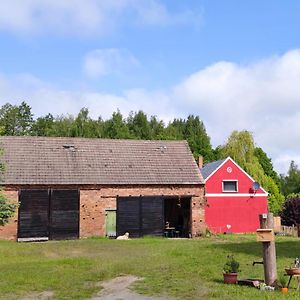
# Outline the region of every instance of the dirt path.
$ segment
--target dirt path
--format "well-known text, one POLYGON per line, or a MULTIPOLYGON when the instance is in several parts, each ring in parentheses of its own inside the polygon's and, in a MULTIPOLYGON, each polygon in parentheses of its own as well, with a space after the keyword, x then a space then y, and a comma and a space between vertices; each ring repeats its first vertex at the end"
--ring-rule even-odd
POLYGON ((131 284, 141 279, 140 278, 130 275, 126 276, 121 276, 113 279, 109 281, 103 282, 101 285, 103 288, 98 294, 89 300, 174 300, 173 298, 165 297, 154 297, 146 296, 142 295, 130 290, 129 287, 131 284))

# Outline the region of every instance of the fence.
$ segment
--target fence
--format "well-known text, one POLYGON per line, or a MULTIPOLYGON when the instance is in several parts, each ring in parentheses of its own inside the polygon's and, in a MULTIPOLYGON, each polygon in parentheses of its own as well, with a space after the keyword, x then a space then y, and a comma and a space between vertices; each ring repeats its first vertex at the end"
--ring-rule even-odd
POLYGON ((296 237, 300 237, 300 227, 298 226, 281 226, 281 232, 279 232, 283 235, 288 235, 296 237))

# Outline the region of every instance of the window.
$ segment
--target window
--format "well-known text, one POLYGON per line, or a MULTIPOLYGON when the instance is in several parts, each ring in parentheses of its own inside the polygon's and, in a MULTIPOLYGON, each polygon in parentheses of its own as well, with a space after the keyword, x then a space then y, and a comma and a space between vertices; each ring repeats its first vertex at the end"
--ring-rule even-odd
POLYGON ((223 181, 223 192, 237 192, 238 190, 238 181, 236 180, 229 180, 227 181, 223 181))

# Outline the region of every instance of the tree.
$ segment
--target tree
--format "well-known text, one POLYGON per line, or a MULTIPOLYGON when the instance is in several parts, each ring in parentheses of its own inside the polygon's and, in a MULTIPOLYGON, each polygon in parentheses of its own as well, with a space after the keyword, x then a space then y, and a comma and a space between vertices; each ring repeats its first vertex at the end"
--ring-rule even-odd
POLYGON ((183 137, 187 140, 195 158, 196 158, 200 155, 204 157, 204 161, 207 162, 214 160, 214 155, 210 141, 210 139, 206 132, 205 126, 198 116, 189 115, 186 121, 183 133, 183 137))
POLYGON ((275 214, 279 213, 282 207, 284 200, 284 196, 280 192, 279 186, 277 185, 275 180, 270 176, 266 174, 264 168, 260 163, 258 158, 255 154, 255 145, 254 140, 252 134, 248 131, 234 131, 229 137, 227 143, 223 147, 219 147, 219 152, 223 158, 229 156, 233 158, 244 170, 254 178, 254 180, 258 181, 265 190, 269 193, 268 200, 269 210, 275 214))
POLYGON ((113 113, 111 119, 108 120, 104 122, 104 137, 109 138, 115 139, 119 139, 123 138, 124 139, 129 138, 131 137, 128 126, 127 125, 125 120, 124 120, 122 115, 119 110, 118 111, 113 113))
POLYGON ((291 194, 296 193, 300 193, 300 171, 298 168, 298 167, 294 161, 291 161, 290 166, 288 172, 286 176, 281 176, 281 189, 283 193, 286 197, 291 194))
POLYGON ((254 154, 257 158, 260 164, 263 168, 266 175, 270 176, 276 183, 280 188, 280 178, 275 170, 274 170, 271 158, 269 158, 262 148, 258 147, 256 147, 254 151, 254 154))
POLYGON ((13 105, 7 103, 1 107, 0 112, 0 124, 1 130, 2 135, 27 135, 31 133, 31 129, 33 122, 33 115, 31 111, 31 107, 23 101, 19 106, 13 105))
POLYGON ((39 136, 48 136, 50 133, 54 122, 54 118, 52 114, 48 113, 45 117, 41 117, 37 118, 32 127, 32 135, 39 136))
POLYGON ((130 133, 134 138, 147 140, 151 139, 151 129, 148 121, 147 116, 143 111, 137 111, 139 112, 134 114, 132 113, 131 112, 127 120, 127 123, 130 133))
POLYGON ((293 194, 288 197, 288 198, 283 207, 283 209, 280 215, 281 215, 282 223, 287 226, 291 226, 294 225, 296 226, 300 224, 300 194, 293 194))

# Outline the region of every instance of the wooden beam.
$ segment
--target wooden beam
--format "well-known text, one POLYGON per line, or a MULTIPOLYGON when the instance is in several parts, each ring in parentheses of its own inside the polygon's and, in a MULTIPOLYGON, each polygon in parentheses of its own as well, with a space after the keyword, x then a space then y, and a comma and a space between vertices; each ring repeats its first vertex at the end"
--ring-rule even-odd
MULTIPOLYGON (((265 282, 267 285, 274 286, 276 285, 277 277, 276 255, 275 241, 267 241, 262 243, 263 245, 263 256, 264 266, 265 282)), ((259 215, 260 224, 260 228, 263 229, 273 229, 274 225, 273 216, 272 212, 267 214, 265 214, 259 215)))

